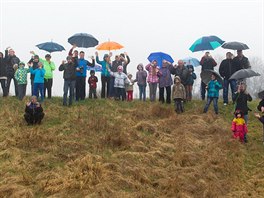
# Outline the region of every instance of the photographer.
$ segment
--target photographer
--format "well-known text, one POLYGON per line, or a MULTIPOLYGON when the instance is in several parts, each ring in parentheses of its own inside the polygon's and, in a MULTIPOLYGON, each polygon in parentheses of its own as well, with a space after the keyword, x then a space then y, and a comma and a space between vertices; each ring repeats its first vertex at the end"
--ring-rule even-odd
POLYGON ((26 105, 24 117, 28 125, 41 124, 42 119, 43 119, 45 114, 43 113, 43 109, 40 103, 38 101, 37 103, 37 98, 36 96, 32 96, 30 102, 29 101, 26 105))

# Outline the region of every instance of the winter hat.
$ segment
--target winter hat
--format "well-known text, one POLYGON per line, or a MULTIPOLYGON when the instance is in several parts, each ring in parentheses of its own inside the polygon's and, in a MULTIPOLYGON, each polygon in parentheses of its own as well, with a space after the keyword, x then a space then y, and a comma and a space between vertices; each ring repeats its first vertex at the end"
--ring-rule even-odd
POLYGON ((119 72, 123 72, 123 66, 119 65, 117 68, 118 73, 119 72))
POLYGON ((181 78, 179 76, 175 76, 174 81, 176 84, 176 79, 178 79, 181 83, 181 78))
POLYGON ((242 118, 243 116, 243 112, 241 110, 237 109, 234 114, 237 119, 237 115, 240 114, 242 118))
POLYGON ((139 67, 142 67, 142 71, 144 68, 142 63, 141 63, 139 64, 138 64, 137 68, 139 71, 139 67))

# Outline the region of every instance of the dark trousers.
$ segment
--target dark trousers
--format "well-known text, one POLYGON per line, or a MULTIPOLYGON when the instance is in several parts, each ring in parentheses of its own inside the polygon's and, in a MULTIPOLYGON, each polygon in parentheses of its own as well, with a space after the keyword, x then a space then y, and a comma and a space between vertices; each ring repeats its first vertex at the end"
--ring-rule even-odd
POLYGON ((230 84, 232 95, 232 100, 234 103, 235 99, 235 94, 237 87, 236 79, 235 81, 234 79, 230 80, 224 79, 223 94, 223 99, 224 103, 227 103, 228 105, 228 96, 229 84, 230 84))
POLYGON ((85 90, 86 92, 86 77, 83 77, 77 76, 76 81, 76 101, 83 100, 85 99, 86 94, 85 90))
POLYGON ((18 96, 19 100, 23 100, 23 98, 24 98, 26 94, 26 90, 27 84, 18 84, 18 96))
POLYGON ((49 100, 51 98, 52 92, 53 79, 44 79, 44 97, 46 97, 46 89, 47 91, 49 100))
POLYGON ((115 96, 115 92, 114 85, 115 77, 111 76, 110 79, 110 84, 109 97, 114 97, 115 96))
POLYGON ((0 79, 1 87, 2 87, 3 97, 6 97, 8 95, 7 86, 7 79, 0 79))
POLYGON ((126 98, 126 95, 125 88, 121 88, 115 87, 115 99, 117 100, 121 100, 121 98, 123 102, 126 98))
POLYGON ((40 124, 42 120, 43 119, 45 114, 42 112, 40 113, 32 115, 34 114, 25 113, 24 116, 24 117, 26 121, 29 125, 32 124, 32 125, 35 124, 40 124))
POLYGON ((159 90, 159 101, 163 103, 165 102, 164 95, 164 91, 166 88, 166 103, 169 104, 171 103, 171 86, 167 86, 169 87, 160 87, 159 90))
POLYGON ((97 88, 91 88, 90 86, 89 91, 89 98, 90 98, 94 97, 96 99, 97 98, 96 89, 97 88))
POLYGON ((33 97, 34 93, 34 79, 31 79, 31 94, 33 97))
POLYGON ((177 113, 183 113, 184 112, 183 99, 179 98, 175 98, 174 100, 174 104, 175 110, 177 113))
POLYGON ((13 79, 15 90, 15 96, 18 96, 18 86, 17 81, 14 76, 12 77, 7 77, 7 92, 9 95, 10 86, 12 78, 13 79))
POLYGON ((206 89, 206 85, 202 80, 201 83, 201 96, 202 100, 205 100, 206 89))
POLYGON ((110 77, 102 76, 101 76, 102 89, 101 90, 101 98, 109 97, 110 85, 110 77), (106 92, 105 90, 106 87, 106 92))
POLYGON ((63 101, 63 105, 67 106, 67 101, 68 91, 69 93, 69 105, 72 105, 73 100, 74 96, 75 82, 75 80, 64 80, 64 88, 63 101))

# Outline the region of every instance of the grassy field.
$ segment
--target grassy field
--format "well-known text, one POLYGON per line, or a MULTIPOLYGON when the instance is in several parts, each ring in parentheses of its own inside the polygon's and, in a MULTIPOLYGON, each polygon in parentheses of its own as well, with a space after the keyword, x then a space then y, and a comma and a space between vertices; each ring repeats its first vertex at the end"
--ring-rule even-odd
MULTIPOLYGON (((224 106, 219 101, 220 113, 217 117, 212 110, 212 106, 207 114, 201 113, 205 102, 195 101, 187 104, 185 113, 178 115, 173 111, 173 105, 163 105, 156 103, 134 101, 130 103, 107 100, 87 100, 70 107, 63 107, 61 98, 46 100, 43 105, 46 114, 42 124, 35 126, 27 126, 23 118, 24 106, 26 101, 21 102, 12 97, 0 99, 0 197, 255 197, 264 197, 264 147, 262 143, 262 124, 250 114, 249 121, 249 131, 248 135, 249 143, 243 144, 231 138, 232 105, 224 106)), ((256 109, 258 100, 249 104, 252 109, 256 109)))

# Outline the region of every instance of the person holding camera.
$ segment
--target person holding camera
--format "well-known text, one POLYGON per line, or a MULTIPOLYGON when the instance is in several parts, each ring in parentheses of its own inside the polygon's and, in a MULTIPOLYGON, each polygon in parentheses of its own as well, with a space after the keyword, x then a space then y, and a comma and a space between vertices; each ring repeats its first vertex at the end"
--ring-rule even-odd
POLYGON ((29 101, 26 105, 24 117, 28 125, 41 124, 42 118, 43 120, 45 113, 44 115, 43 109, 40 103, 38 101, 37 103, 37 98, 36 96, 32 96, 30 102, 29 101))
POLYGON ((85 99, 86 93, 86 82, 87 70, 87 66, 95 67, 95 60, 93 56, 91 57, 92 59, 92 63, 91 63, 87 60, 84 59, 85 54, 82 50, 79 54, 78 64, 76 68, 76 101, 83 100, 85 99))
MULTIPOLYGON (((217 64, 215 60, 214 60, 210 54, 210 52, 206 52, 204 56, 202 58, 200 62, 200 64, 202 67, 201 72, 205 70, 214 70, 214 68, 217 64)), ((206 86, 206 85, 201 79, 201 96, 202 100, 205 100, 206 86)))

